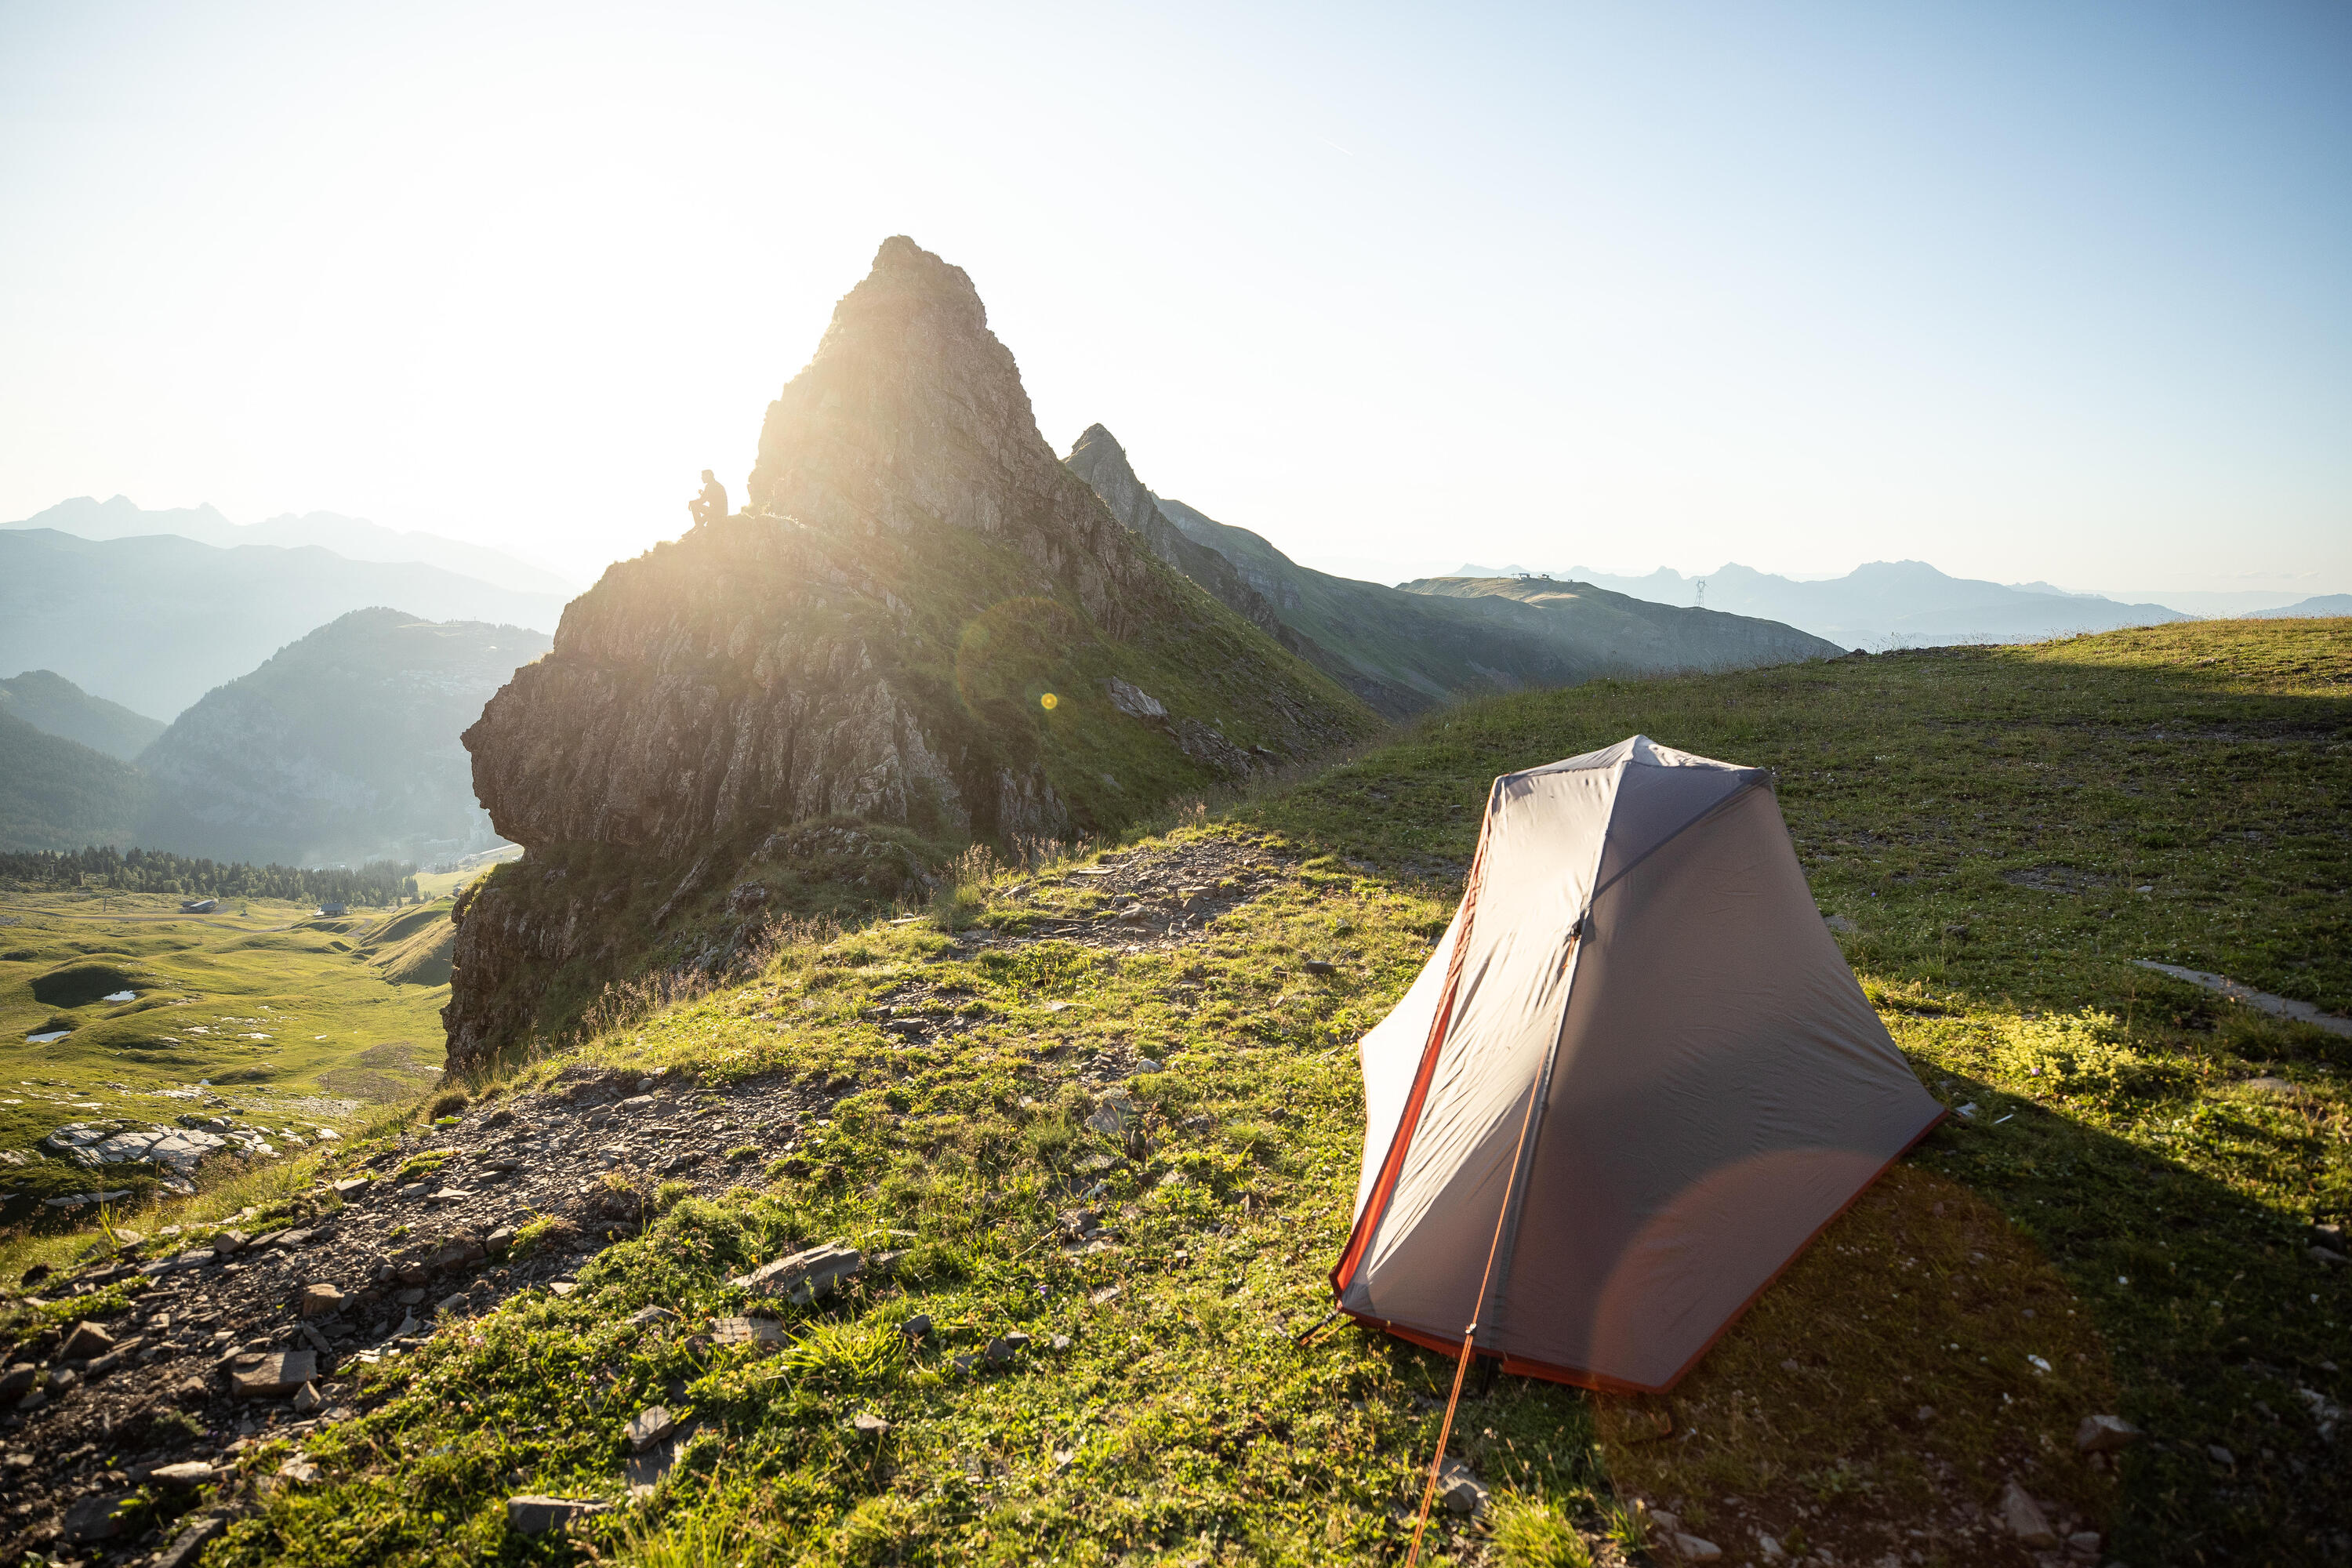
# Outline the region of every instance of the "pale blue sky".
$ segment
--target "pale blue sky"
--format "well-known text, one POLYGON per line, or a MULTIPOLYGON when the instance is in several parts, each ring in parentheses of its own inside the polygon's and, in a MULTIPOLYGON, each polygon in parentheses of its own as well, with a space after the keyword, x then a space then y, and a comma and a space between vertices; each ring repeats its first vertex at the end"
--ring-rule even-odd
POLYGON ((1913 5, 1474 7, 307 5, 0 5, 0 518, 79 493, 219 507, 239 520, 320 508, 474 538, 585 573, 678 530, 697 471, 713 466, 740 497, 761 414, 885 235, 904 231, 971 272, 1058 450, 1097 418, 1122 437, 1147 482, 1312 560, 1400 575, 1474 559, 1820 573, 1906 555, 1962 574, 2095 588, 2352 588, 2352 6, 1913 5))

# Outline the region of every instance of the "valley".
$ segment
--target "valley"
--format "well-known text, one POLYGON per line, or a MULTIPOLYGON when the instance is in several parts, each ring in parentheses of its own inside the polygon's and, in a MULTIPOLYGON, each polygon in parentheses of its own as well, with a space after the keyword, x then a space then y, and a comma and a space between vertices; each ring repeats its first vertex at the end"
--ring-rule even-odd
POLYGON ((0 892, 0 1052, 8 1067, 0 1113, 0 1223, 47 1231, 91 1213, 53 1202, 95 1192, 121 1192, 116 1207, 138 1208, 184 1177, 215 1180, 212 1152, 200 1168, 135 1163, 90 1172, 43 1145, 61 1126, 136 1133, 202 1124, 217 1140, 220 1171, 274 1163, 362 1126, 387 1106, 405 1106, 438 1079, 439 1008, 446 999, 450 931, 447 900, 322 919, 307 904, 230 898, 205 914, 183 913, 177 893, 0 892))

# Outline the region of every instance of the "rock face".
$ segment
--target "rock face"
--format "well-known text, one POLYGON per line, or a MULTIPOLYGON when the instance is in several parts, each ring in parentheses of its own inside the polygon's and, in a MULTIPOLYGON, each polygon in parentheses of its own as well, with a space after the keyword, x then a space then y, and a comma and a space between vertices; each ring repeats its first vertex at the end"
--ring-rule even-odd
POLYGON ((664 898, 646 923, 670 931, 747 880, 754 845, 787 843, 803 824, 854 822, 951 850, 966 839, 1054 838, 1115 826, 1179 792, 1205 788, 1372 732, 1377 717, 1159 557, 1057 459, 1038 433, 1017 369, 964 272, 900 237, 884 243, 868 277, 841 300, 814 358, 768 409, 745 510, 616 566, 566 610, 550 656, 519 672, 466 733, 477 794, 500 833, 531 851, 482 885, 462 912, 448 1023, 452 1062, 474 1060, 527 1028, 551 967, 625 959, 614 946, 637 888, 659 883, 664 898), (1157 715, 1113 700, 1118 688, 1149 695, 1157 715), (543 892, 574 866, 593 880, 543 892))

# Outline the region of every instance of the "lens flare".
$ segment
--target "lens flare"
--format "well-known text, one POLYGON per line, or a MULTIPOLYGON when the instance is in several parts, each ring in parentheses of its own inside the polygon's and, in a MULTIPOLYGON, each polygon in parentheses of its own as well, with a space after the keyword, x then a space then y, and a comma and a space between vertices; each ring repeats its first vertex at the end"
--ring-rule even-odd
POLYGON ((1057 707, 1059 700, 1055 693, 1049 691, 1043 694, 1040 699, 1042 708, 1050 711, 1057 707))

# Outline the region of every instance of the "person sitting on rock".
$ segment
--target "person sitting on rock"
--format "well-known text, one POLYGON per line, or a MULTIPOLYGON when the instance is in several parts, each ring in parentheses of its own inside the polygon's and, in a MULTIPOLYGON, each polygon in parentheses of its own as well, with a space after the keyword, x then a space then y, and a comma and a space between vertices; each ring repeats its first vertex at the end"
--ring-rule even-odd
POLYGON ((703 486, 698 496, 689 502, 689 512, 697 526, 719 521, 729 513, 725 489, 716 479, 712 470, 702 470, 703 486))

